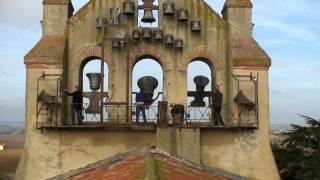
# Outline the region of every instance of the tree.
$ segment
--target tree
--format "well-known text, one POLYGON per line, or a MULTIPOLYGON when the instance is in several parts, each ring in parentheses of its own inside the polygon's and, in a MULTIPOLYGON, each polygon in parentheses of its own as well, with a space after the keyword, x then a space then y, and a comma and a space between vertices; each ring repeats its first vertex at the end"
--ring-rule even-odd
POLYGON ((273 150, 280 174, 281 178, 284 180, 320 180, 320 121, 304 115, 298 115, 306 121, 306 125, 304 126, 295 125, 295 124, 289 125, 293 128, 287 132, 282 133, 281 135, 285 139, 279 144, 272 144, 273 150))

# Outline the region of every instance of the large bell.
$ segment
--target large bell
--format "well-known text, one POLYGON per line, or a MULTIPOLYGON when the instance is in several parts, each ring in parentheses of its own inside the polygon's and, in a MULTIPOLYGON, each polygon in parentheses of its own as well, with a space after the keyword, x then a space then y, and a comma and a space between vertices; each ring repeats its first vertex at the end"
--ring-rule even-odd
POLYGON ((147 28, 146 28, 142 30, 142 38, 145 39, 151 39, 152 37, 152 30, 147 28))
POLYGON ((134 30, 132 33, 132 39, 139 40, 140 40, 140 38, 141 34, 139 30, 134 30))
POLYGON ((194 32, 200 32, 202 29, 201 25, 201 21, 199 20, 193 20, 195 21, 191 21, 191 31, 194 32))
POLYGON ((156 31, 155 29, 153 33, 154 37, 153 35, 154 39, 154 40, 161 41, 163 38, 163 31, 160 29, 156 29, 156 31))
POLYGON ((175 10, 174 3, 173 3, 167 2, 169 3, 164 3, 163 6, 163 14, 166 15, 171 16, 169 15, 174 15, 175 14, 175 10))
POLYGON ((90 89, 93 91, 96 91, 100 89, 101 79, 101 73, 87 73, 86 76, 88 77, 90 85, 90 89))
POLYGON ((137 83, 138 87, 144 92, 147 97, 147 104, 152 104, 153 100, 154 91, 157 87, 158 86, 158 82, 157 79, 151 76, 145 76, 141 78, 140 78, 137 83))
POLYGON ((153 7, 145 7, 144 10, 144 15, 142 19, 140 20, 143 22, 148 23, 152 23, 156 21, 156 20, 153 15, 152 8, 153 7))
POLYGON ((174 43, 174 38, 172 34, 167 34, 165 37, 165 44, 168 45, 173 45, 174 43))
POLYGON ((180 49, 183 48, 183 39, 179 38, 177 39, 176 39, 175 43, 175 47, 180 49))
POLYGON ((184 9, 180 9, 179 11, 178 9, 178 21, 188 21, 189 16, 188 15, 188 10, 184 9))
POLYGON ((134 15, 134 3, 130 0, 128 0, 124 2, 123 5, 123 14, 126 15, 131 16, 129 15, 134 15))
POLYGON ((99 17, 97 18, 96 19, 96 28, 99 29, 100 29, 106 26, 107 22, 107 19, 103 17, 99 17))
POLYGON ((193 79, 195 84, 196 84, 196 91, 200 93, 200 92, 204 92, 205 88, 209 83, 209 79, 207 77, 199 75, 200 76, 197 76, 193 79))

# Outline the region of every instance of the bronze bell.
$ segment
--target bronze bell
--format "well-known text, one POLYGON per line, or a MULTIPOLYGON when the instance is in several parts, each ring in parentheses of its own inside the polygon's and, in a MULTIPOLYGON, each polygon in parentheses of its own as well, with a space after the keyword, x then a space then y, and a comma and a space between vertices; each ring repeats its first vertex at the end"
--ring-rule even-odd
POLYGON ((159 41, 163 39, 163 31, 160 29, 156 29, 158 30, 154 30, 154 37, 153 35, 154 39, 154 40, 158 40, 159 41))
POLYGON ((193 78, 195 85, 196 83, 196 91, 200 93, 200 92, 204 92, 205 88, 209 83, 209 79, 207 77, 199 75, 199 76, 194 77, 194 80, 193 78))
POLYGON ((149 104, 152 104, 154 100, 153 98, 154 92, 158 85, 158 83, 157 79, 151 76, 144 76, 138 80, 137 84, 141 91, 142 89, 143 91, 147 98, 146 97, 147 102, 145 103, 149 104))
POLYGON ((178 21, 188 21, 188 17, 189 19, 188 14, 188 10, 184 9, 180 9, 179 11, 178 9, 178 21))
POLYGON ((120 47, 121 48, 125 48, 127 44, 127 42, 122 40, 123 41, 119 41, 120 47))
POLYGON ((112 43, 112 48, 119 48, 120 46, 120 42, 117 40, 113 40, 112 43))
POLYGON ((129 15, 134 15, 134 3, 130 0, 126 0, 123 4, 123 14, 126 15, 131 16, 129 15))
POLYGON ((134 30, 132 33, 132 39, 139 40, 140 38, 140 36, 141 34, 139 30, 134 30))
POLYGON ((106 26, 107 22, 107 19, 103 17, 99 17, 97 18, 96 19, 96 28, 99 29, 100 29, 106 26))
POLYGON ((199 20, 193 20, 195 21, 191 21, 191 31, 194 32, 200 32, 202 29, 201 25, 201 21, 199 20))
POLYGON ((165 15, 169 15, 167 16, 174 15, 175 14, 175 10, 174 3, 166 2, 168 3, 164 3, 163 6, 164 11, 163 9, 164 16, 165 15))
POLYGON ((148 28, 142 30, 142 38, 145 39, 151 39, 152 37, 152 30, 150 29, 146 29, 148 28))
POLYGON ((174 39, 173 35, 169 34, 168 33, 165 37, 165 43, 166 45, 170 45, 174 44, 174 39))
POLYGON ((183 39, 179 38, 177 39, 176 39, 175 43, 175 47, 178 48, 183 48, 183 39))
POLYGON ((148 7, 144 8, 144 15, 142 19, 141 20, 142 22, 149 23, 155 22, 156 20, 153 15, 152 8, 153 7, 148 7))
POLYGON ((87 73, 86 76, 87 76, 89 80, 90 88, 92 91, 96 91, 100 89, 101 79, 101 73, 87 73))
POLYGON ((195 99, 191 102, 191 106, 194 107, 204 107, 206 106, 206 102, 204 101, 205 93, 205 88, 209 83, 210 82, 208 78, 204 76, 198 75, 200 76, 196 76, 193 80, 196 86, 196 90, 195 99))

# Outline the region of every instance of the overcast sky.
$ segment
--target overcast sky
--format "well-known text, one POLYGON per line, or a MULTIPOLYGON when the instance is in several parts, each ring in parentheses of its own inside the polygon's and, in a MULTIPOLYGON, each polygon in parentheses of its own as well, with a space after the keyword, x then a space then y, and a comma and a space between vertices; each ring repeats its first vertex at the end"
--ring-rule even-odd
MULTIPOLYGON (((316 118, 320 118, 320 53, 320 0, 253 0, 254 7, 253 12, 253 20, 255 24, 254 31, 254 37, 272 58, 272 66, 270 70, 270 101, 271 123, 275 124, 284 123, 300 123, 303 121, 297 117, 298 113, 312 116, 316 118)), ((41 38, 41 31, 40 20, 42 20, 42 0, 0 0, 0 86, 0 121, 14 120, 19 121, 24 120, 25 76, 25 67, 23 63, 23 57, 35 44, 41 38)), ((224 0, 205 0, 212 6, 214 10, 220 13, 224 0)), ((72 0, 76 11, 85 4, 88 0, 72 0)))

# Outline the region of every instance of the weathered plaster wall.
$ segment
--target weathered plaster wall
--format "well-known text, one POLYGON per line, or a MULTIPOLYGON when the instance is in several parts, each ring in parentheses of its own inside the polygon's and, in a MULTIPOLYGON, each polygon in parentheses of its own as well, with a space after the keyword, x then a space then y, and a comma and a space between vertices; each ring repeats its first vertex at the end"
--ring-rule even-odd
MULTIPOLYGON (((125 132, 121 131, 115 132, 105 132, 87 131, 83 132, 79 131, 44 131, 42 134, 40 130, 36 129, 36 111, 37 89, 37 81, 44 71, 49 74, 61 74, 63 69, 57 69, 53 66, 48 66, 44 69, 27 69, 27 88, 28 90, 26 96, 26 138, 24 151, 15 176, 15 179, 20 180, 26 179, 27 180, 42 180, 86 165, 127 150, 144 145, 151 146, 156 145, 156 139, 155 132, 125 132)), ((48 84, 41 87, 51 94, 54 90, 50 91, 54 86, 48 84)))
POLYGON ((267 70, 247 70, 241 68, 237 69, 234 69, 234 73, 239 74, 247 74, 251 72, 259 73, 259 84, 258 88, 259 94, 259 129, 255 130, 245 130, 241 129, 237 130, 229 130, 201 131, 201 160, 203 164, 212 167, 220 168, 246 177, 264 180, 280 179, 270 146, 269 129, 269 98, 268 75, 267 70))

